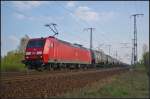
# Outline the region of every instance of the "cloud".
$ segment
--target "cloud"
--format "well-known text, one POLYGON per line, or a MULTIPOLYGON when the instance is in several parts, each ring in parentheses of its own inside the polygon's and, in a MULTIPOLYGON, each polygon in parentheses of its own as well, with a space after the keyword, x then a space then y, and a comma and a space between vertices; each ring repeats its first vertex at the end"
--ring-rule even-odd
POLYGON ((108 12, 103 12, 99 13, 99 19, 102 21, 108 21, 112 19, 116 16, 117 16, 117 13, 110 11, 108 12))
POLYGON ((86 6, 81 6, 79 7, 75 10, 74 15, 80 19, 85 21, 88 22, 97 22, 95 21, 104 22, 109 21, 115 17, 113 16, 115 16, 118 14, 112 11, 102 12, 98 12, 94 11, 90 8, 86 6))
POLYGON ((24 14, 19 12, 15 12, 14 15, 17 19, 22 20, 33 20, 37 17, 29 16, 28 16, 24 14))
POLYGON ((19 19, 25 19, 27 17, 23 14, 19 13, 14 13, 15 17, 19 19))
POLYGON ((16 19, 21 20, 19 21, 25 20, 37 22, 53 22, 55 20, 60 21, 58 20, 62 20, 65 18, 62 16, 57 17, 59 16, 52 17, 51 15, 38 15, 40 16, 26 15, 24 14, 19 12, 15 12, 13 15, 16 19))
POLYGON ((50 16, 41 16, 43 15, 39 16, 32 16, 26 15, 22 13, 18 12, 16 12, 14 13, 14 17, 15 17, 20 20, 26 20, 35 21, 39 21, 43 20, 52 21, 52 17, 50 16))
POLYGON ((74 7, 75 5, 75 1, 68 1, 67 3, 67 7, 74 7))
POLYGON ((12 1, 12 3, 14 6, 15 7, 19 10, 26 10, 34 8, 39 6, 47 2, 48 1, 12 1))
POLYGON ((96 12, 92 11, 89 7, 83 6, 80 7, 79 6, 76 10, 74 14, 79 18, 86 21, 95 21, 99 19, 99 14, 96 12))

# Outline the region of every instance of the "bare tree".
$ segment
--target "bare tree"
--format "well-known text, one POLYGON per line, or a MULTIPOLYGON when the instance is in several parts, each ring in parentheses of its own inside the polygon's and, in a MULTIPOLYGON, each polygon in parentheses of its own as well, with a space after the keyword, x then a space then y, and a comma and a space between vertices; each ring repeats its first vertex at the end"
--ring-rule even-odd
POLYGON ((25 49, 29 40, 30 39, 28 35, 25 35, 25 37, 21 38, 20 43, 18 48, 19 52, 24 53, 25 51, 25 49))

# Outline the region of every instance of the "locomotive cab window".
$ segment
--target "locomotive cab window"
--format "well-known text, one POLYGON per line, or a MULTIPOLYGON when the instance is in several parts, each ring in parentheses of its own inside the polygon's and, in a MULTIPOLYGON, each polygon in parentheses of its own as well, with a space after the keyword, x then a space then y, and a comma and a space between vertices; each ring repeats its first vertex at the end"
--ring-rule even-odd
POLYGON ((44 47, 45 41, 46 40, 32 40, 28 42, 27 47, 28 48, 39 48, 44 47))

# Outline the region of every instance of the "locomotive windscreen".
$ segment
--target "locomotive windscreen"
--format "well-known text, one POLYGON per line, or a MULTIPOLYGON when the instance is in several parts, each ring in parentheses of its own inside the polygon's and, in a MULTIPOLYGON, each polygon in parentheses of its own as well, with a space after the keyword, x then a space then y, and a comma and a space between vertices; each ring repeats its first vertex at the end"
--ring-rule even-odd
POLYGON ((45 42, 45 40, 41 39, 43 40, 39 39, 41 40, 30 40, 27 45, 27 48, 40 48, 44 46, 45 42))

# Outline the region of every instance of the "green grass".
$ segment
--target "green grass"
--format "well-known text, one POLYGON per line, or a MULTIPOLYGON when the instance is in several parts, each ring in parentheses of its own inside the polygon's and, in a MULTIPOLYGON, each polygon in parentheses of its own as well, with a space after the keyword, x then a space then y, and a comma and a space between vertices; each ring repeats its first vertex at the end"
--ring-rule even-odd
POLYGON ((21 59, 22 60, 24 55, 21 53, 12 53, 6 56, 1 59, 1 71, 22 71, 26 70, 26 69, 25 65, 21 63, 21 59))
POLYGON ((94 84, 86 86, 85 88, 77 89, 72 92, 65 93, 62 97, 74 97, 79 98, 77 97, 86 98, 94 98, 98 97, 103 98, 110 98, 108 97, 115 98, 148 98, 149 94, 149 88, 148 77, 144 69, 139 69, 134 71, 129 71, 123 74, 114 76, 110 79, 111 81, 110 83, 106 83, 104 86, 100 86, 102 85, 100 84, 105 82, 99 81, 94 83, 94 84))

